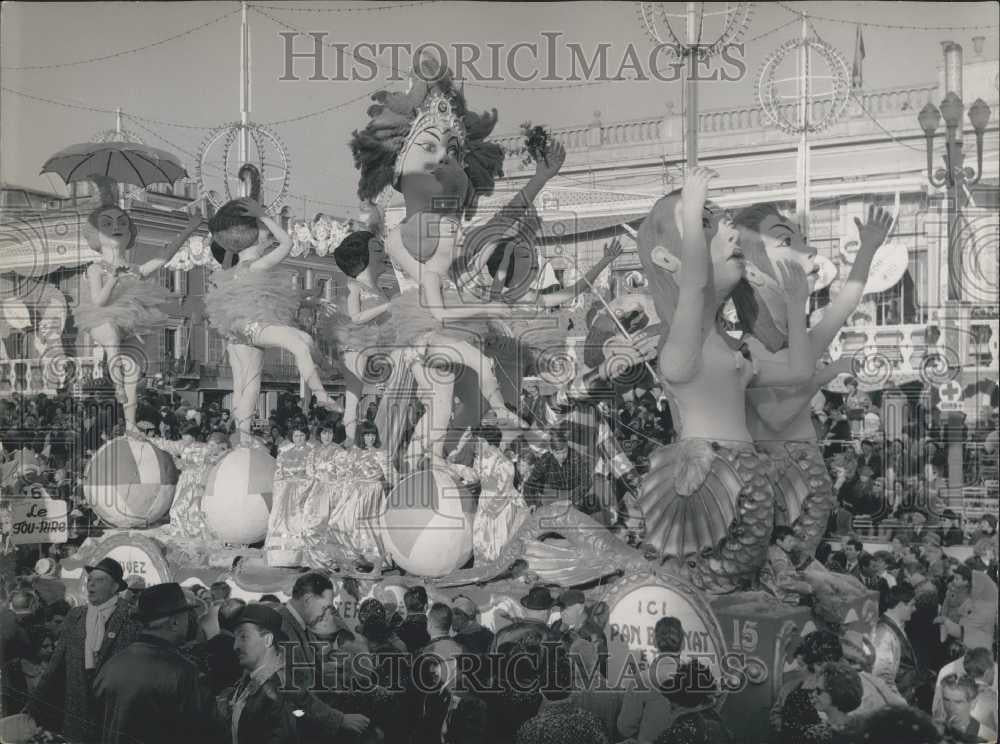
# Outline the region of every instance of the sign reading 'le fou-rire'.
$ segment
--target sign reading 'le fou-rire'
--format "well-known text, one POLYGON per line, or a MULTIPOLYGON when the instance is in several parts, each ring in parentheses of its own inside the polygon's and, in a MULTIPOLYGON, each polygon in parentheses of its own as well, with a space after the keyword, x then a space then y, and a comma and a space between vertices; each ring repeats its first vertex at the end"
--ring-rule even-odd
POLYGON ((49 499, 33 499, 12 502, 12 520, 11 535, 13 544, 52 543, 65 543, 68 539, 68 505, 66 501, 49 499))

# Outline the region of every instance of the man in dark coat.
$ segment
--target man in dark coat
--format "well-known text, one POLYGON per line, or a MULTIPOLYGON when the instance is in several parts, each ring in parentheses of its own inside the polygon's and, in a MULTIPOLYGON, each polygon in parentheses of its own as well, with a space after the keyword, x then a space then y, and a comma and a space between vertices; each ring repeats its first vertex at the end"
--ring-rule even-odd
POLYGON ((427 617, 426 613, 428 600, 426 589, 421 585, 408 588, 404 594, 404 605, 407 613, 397 630, 397 635, 405 644, 410 653, 416 653, 430 642, 430 637, 427 627, 427 617))
POLYGON ((24 706, 25 699, 26 683, 21 664, 22 659, 31 656, 31 644, 27 633, 18 621, 17 616, 7 605, 7 596, 0 589, 0 665, 0 716, 13 715, 24 706))
POLYGON ((234 646, 245 673, 232 692, 223 698, 220 712, 229 727, 225 741, 235 744, 297 744, 303 742, 336 741, 336 736, 358 733, 367 728, 368 720, 366 716, 337 713, 342 723, 333 726, 327 711, 333 710, 318 700, 314 694, 300 687, 287 677, 289 670, 280 645, 289 642, 282 631, 283 619, 279 612, 265 605, 249 604, 236 619, 234 646))
POLYGON ((118 597, 118 593, 126 589, 121 565, 112 558, 104 558, 94 566, 84 567, 88 574, 87 584, 88 606, 71 608, 62 626, 61 636, 49 665, 25 711, 38 722, 51 722, 67 739, 82 744, 97 741, 98 735, 92 689, 93 680, 105 662, 129 645, 138 633, 139 627, 132 615, 133 607, 118 597))
POLYGON ((216 635, 204 642, 204 655, 208 670, 208 684, 214 695, 237 683, 242 673, 238 658, 234 649, 234 636, 232 630, 232 623, 247 603, 241 599, 231 598, 221 603, 217 611, 220 632, 216 635))
POLYGON ((135 616, 144 626, 134 642, 103 665, 95 680, 94 693, 97 708, 103 712, 102 744, 169 744, 176 742, 195 744, 212 741, 210 732, 213 706, 209 691, 200 679, 197 667, 179 653, 178 648, 187 640, 193 605, 188 603, 179 584, 166 582, 147 589, 140 595, 135 616))
MULTIPOLYGON (((292 599, 276 612, 281 621, 281 632, 285 639, 282 650, 285 655, 286 670, 292 674, 288 682, 303 693, 318 688, 322 682, 315 673, 320 666, 318 662, 330 647, 328 639, 335 637, 340 630, 346 630, 346 623, 338 616, 334 605, 333 586, 329 576, 313 571, 301 575, 292 587, 292 599)), ((304 698, 305 711, 308 718, 315 721, 328 736, 342 729, 357 733, 367 728, 369 721, 364 715, 350 714, 346 715, 322 702, 313 694, 304 698)))

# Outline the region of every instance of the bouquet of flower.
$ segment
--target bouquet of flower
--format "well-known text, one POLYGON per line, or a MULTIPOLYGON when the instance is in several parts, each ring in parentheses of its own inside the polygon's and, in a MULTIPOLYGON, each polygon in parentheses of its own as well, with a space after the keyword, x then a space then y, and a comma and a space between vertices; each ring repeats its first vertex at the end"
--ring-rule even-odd
POLYGON ((526 153, 522 161, 525 166, 530 165, 531 162, 537 162, 546 159, 550 142, 550 134, 543 126, 539 125, 533 126, 529 120, 521 125, 522 132, 525 138, 524 146, 526 153))

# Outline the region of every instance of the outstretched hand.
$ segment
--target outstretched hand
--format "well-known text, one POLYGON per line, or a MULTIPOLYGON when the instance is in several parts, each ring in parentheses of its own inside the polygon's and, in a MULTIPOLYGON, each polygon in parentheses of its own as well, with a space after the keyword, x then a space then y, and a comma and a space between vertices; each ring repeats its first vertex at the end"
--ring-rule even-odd
POLYGON ((787 294, 787 303, 791 311, 801 312, 809 298, 809 292, 808 281, 804 270, 798 262, 790 261, 781 261, 778 265, 782 286, 787 294))
POLYGON ((542 159, 538 160, 536 164, 536 174, 543 177, 547 180, 550 179, 558 173, 565 161, 566 155, 564 146, 558 142, 553 142, 549 147, 542 159))
POLYGON ((885 241, 893 225, 893 218, 886 209, 872 205, 869 208, 867 221, 863 223, 855 216, 854 221, 858 230, 861 247, 873 251, 880 247, 885 241))
POLYGON ((623 254, 623 248, 620 238, 616 237, 604 246, 604 257, 609 262, 614 260, 623 254))
POLYGON ((709 182, 718 177, 718 173, 710 168, 702 167, 694 167, 688 174, 682 189, 682 202, 685 214, 690 215, 696 213, 700 217, 706 201, 709 182))

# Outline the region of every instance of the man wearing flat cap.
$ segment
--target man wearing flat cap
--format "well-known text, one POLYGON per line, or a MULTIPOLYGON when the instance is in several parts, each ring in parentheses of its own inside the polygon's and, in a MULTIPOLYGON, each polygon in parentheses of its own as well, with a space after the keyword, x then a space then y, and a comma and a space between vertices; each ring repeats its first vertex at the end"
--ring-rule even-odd
POLYGON ((164 583, 142 590, 134 616, 143 626, 135 641, 103 665, 95 681, 94 692, 98 710, 102 713, 102 744, 166 744, 174 742, 197 744, 210 741, 213 704, 209 691, 201 681, 197 667, 179 653, 178 649, 187 640, 193 605, 188 602, 179 583, 164 583))
POLYGON ((223 698, 224 704, 221 712, 228 725, 226 741, 232 744, 282 744, 294 742, 331 740, 341 729, 358 734, 367 727, 368 719, 364 716, 338 713, 321 702, 309 691, 295 687, 286 678, 287 669, 281 644, 289 641, 282 627, 283 617, 279 612, 265 605, 254 603, 246 606, 233 620, 235 650, 244 673, 239 683, 223 698))
POLYGON ((62 633, 50 663, 25 711, 36 721, 52 727, 71 741, 87 744, 99 740, 92 690, 93 682, 102 665, 130 644, 140 629, 132 614, 133 606, 118 596, 126 587, 122 565, 107 556, 94 566, 86 566, 88 605, 70 609, 62 627, 62 633))

